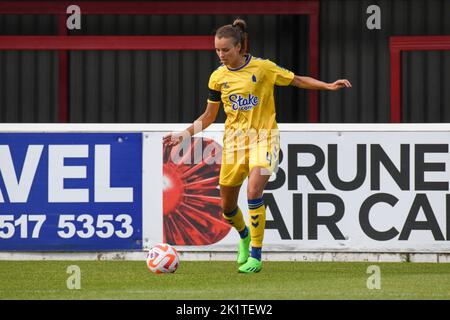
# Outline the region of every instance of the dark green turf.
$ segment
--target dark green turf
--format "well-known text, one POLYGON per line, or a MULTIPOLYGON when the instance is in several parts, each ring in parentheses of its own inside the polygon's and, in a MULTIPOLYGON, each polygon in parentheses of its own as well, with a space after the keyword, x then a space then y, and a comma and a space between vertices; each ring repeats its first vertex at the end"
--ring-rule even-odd
POLYGON ((0 299, 178 299, 321 299, 450 299, 450 264, 416 263, 366 263, 330 262, 264 262, 262 271, 257 274, 238 274, 235 262, 199 262, 183 261, 175 274, 152 275, 146 268, 145 262, 125 261, 0 261, 0 299), (70 274, 66 273, 69 265, 78 265, 81 271, 81 290, 68 290, 66 283, 70 274), (378 265, 381 271, 381 289, 368 290, 366 283, 369 275, 366 268, 371 265, 378 265))

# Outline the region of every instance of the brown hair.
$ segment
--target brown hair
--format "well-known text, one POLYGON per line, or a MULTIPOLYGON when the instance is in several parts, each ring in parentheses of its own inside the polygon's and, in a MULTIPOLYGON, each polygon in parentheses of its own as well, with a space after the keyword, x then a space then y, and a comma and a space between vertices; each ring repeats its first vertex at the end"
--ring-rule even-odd
POLYGON ((225 25, 221 27, 216 31, 215 36, 220 39, 221 38, 232 38, 235 46, 239 43, 241 44, 241 48, 240 53, 248 53, 249 49, 249 43, 248 38, 247 25, 243 19, 239 19, 239 18, 234 20, 232 24, 225 25))

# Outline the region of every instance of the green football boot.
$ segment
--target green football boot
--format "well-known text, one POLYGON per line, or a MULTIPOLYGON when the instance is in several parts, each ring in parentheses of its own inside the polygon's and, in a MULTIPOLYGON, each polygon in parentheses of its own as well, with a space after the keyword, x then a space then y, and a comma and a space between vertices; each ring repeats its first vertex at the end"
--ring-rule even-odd
POLYGON ((249 257, 246 263, 239 267, 239 272, 244 273, 256 273, 262 270, 262 262, 259 260, 255 258, 251 257, 249 257))
POLYGON ((239 246, 238 250, 237 263, 241 265, 242 264, 246 263, 250 255, 250 250, 249 248, 251 240, 250 233, 249 231, 248 234, 246 238, 240 239, 239 246))

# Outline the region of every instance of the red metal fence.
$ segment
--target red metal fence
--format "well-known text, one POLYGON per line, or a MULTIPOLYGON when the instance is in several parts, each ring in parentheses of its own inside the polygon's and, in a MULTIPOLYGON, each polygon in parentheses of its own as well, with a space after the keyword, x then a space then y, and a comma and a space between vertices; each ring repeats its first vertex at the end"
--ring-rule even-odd
MULTIPOLYGON (((53 2, 49 1, 36 2, 30 1, 0 1, 0 14, 31 14, 35 15, 46 14, 58 15, 59 19, 57 36, 0 36, 0 50, 59 50, 59 79, 58 84, 59 122, 68 122, 68 50, 214 50, 213 36, 71 36, 67 34, 66 21, 68 16, 66 10, 74 2, 64 1, 53 2)), ((198 1, 190 2, 139 2, 135 1, 87 2, 78 3, 82 14, 147 15, 223 15, 227 14, 238 15, 309 15, 309 47, 308 51, 309 67, 309 76, 319 78, 319 0, 306 0, 304 1, 270 1, 252 2, 244 1, 202 2, 198 1)), ((318 122, 318 91, 309 91, 308 117, 310 122, 318 122)))

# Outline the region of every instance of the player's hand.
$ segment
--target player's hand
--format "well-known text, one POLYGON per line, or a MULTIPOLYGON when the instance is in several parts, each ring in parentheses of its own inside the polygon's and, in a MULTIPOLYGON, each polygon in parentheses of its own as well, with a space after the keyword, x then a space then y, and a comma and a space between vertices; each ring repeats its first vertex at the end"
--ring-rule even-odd
POLYGON ((338 90, 342 88, 351 88, 352 86, 350 82, 346 79, 340 79, 334 82, 329 84, 329 90, 338 90))
POLYGON ((163 138, 163 143, 168 145, 169 146, 175 146, 181 143, 188 133, 186 132, 181 132, 177 133, 170 133, 163 138))

